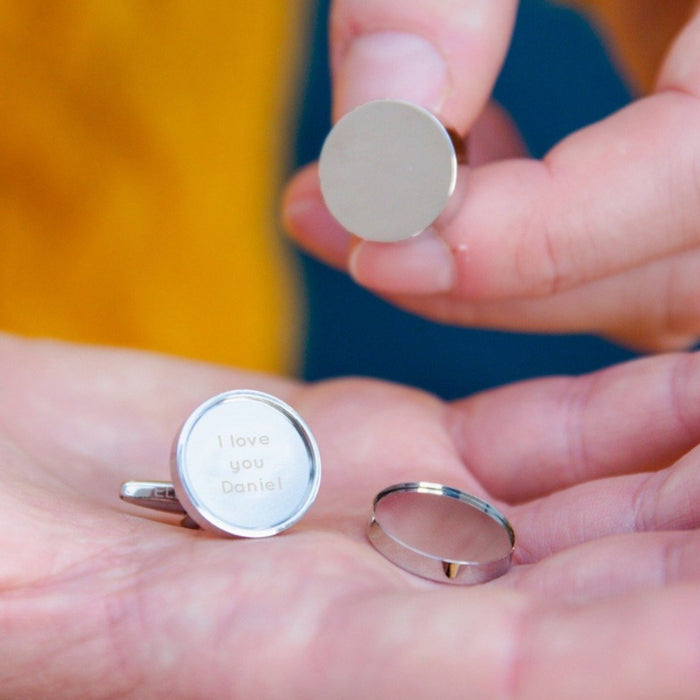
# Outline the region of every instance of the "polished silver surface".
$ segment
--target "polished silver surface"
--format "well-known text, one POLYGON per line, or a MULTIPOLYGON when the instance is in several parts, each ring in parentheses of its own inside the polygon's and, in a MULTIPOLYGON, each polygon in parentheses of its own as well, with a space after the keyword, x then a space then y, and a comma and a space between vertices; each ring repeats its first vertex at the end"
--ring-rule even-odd
POLYGON ((186 512, 177 497, 172 483, 161 481, 129 481, 123 483, 120 490, 120 498, 127 502, 160 511, 181 514, 186 512))
POLYGON ((302 517, 316 498, 321 478, 321 462, 315 440, 303 420, 290 406, 269 394, 253 391, 230 391, 211 398, 196 409, 185 422, 175 440, 171 457, 172 484, 164 482, 125 482, 120 495, 124 500, 151 508, 187 514, 189 526, 193 522, 203 528, 220 534, 244 537, 264 537, 274 535, 290 527, 302 517))
POLYGON ((320 181, 322 194, 327 207, 339 223, 353 234, 368 240, 383 242, 398 241, 418 234, 431 225, 443 210, 454 189, 457 175, 457 157, 451 135, 432 113, 414 104, 396 100, 379 100, 362 105, 341 118, 327 136, 320 157, 320 181))
POLYGON ((373 503, 368 536, 375 548, 396 565, 416 575, 435 581, 457 584, 474 584, 483 583, 504 574, 509 569, 515 544, 515 533, 507 519, 495 508, 481 499, 453 488, 426 482, 411 482, 390 486, 379 493, 373 503))

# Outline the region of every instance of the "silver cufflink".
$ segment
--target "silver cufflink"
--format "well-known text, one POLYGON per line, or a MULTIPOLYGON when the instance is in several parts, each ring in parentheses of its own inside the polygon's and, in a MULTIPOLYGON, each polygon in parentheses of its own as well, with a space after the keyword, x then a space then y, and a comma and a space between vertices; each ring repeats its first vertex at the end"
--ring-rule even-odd
POLYGON ((278 398, 256 391, 230 391, 216 396, 204 402, 188 417, 175 439, 171 457, 171 482, 147 481, 128 481, 121 486, 120 496, 124 501, 157 510, 185 515, 182 525, 202 528, 221 535, 254 538, 276 535, 294 525, 307 511, 317 496, 321 475, 321 461, 314 437, 298 413, 278 398))

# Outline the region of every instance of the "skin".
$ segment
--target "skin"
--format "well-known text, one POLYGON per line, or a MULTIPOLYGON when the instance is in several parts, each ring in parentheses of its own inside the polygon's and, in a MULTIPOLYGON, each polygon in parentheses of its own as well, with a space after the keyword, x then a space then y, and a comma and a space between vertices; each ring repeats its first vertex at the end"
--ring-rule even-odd
POLYGON ((637 349, 664 350, 689 347, 700 337, 700 188, 700 12, 696 7, 667 53, 652 92, 610 117, 570 135, 540 160, 525 157, 513 124, 488 101, 511 35, 515 1, 449 0, 375 1, 337 0, 334 7, 331 41, 335 119, 362 102, 383 97, 405 98, 431 109, 448 125, 470 136, 471 164, 459 173, 457 191, 447 209, 431 228, 413 239, 392 245, 356 241, 333 220, 321 200, 316 165, 303 170, 289 185, 284 202, 285 223, 296 241, 321 259, 349 272, 356 281, 404 308, 433 319, 470 326, 558 332, 579 331, 600 333, 637 349))
POLYGON ((413 389, 357 378, 304 386, 286 380, 152 355, 1 337, 0 350, 0 686, 5 698, 226 698, 486 697, 491 698, 693 698, 700 683, 700 418, 700 355, 680 354, 644 359, 581 378, 554 378, 518 384, 449 404, 413 389), (173 517, 125 505, 116 498, 122 479, 166 478, 171 438, 186 415, 205 398, 231 388, 254 388, 278 394, 300 411, 318 439, 324 468, 320 497, 302 521, 282 535, 263 540, 224 539, 179 527, 173 517), (474 588, 431 583, 401 571, 378 554, 364 537, 373 494, 391 483, 416 479, 443 482, 487 498, 505 512, 516 528, 518 541, 512 570, 501 578, 474 588))

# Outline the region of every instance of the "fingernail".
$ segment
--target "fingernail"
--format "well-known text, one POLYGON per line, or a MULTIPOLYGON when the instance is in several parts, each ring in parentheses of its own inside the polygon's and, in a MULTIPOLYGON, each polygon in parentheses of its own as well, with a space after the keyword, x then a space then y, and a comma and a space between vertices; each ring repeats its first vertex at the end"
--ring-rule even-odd
POLYGON ((442 238, 430 229, 412 239, 390 244, 367 242, 361 242, 353 249, 349 261, 349 269, 352 276, 358 283, 379 292, 401 294, 431 294, 448 291, 452 288, 455 277, 454 259, 449 248, 442 238))
POLYGON ((334 111, 336 119, 359 105, 378 99, 400 99, 410 101, 436 112, 442 106, 448 87, 447 68, 442 56, 432 43, 417 35, 386 31, 360 36, 350 46, 343 59, 336 76, 334 102, 334 111))

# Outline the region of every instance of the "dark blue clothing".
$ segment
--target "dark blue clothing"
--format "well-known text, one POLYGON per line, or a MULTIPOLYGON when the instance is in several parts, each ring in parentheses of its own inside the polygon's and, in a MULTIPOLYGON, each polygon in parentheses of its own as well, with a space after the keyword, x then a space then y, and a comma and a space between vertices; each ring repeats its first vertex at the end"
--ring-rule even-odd
MULTIPOLYGON (((457 328, 433 323, 401 311, 355 285, 348 277, 300 253, 299 266, 307 296, 307 317, 302 370, 304 379, 313 380, 346 375, 362 375, 383 378, 423 388, 446 398, 461 397, 480 390, 524 378, 555 374, 580 374, 634 357, 632 353, 600 338, 583 335, 540 335, 457 328)), ((610 61, 593 28, 577 13, 539 0, 522 0, 510 51, 493 94, 515 120, 532 154, 539 157, 566 135, 621 108, 632 98, 610 61)), ((313 42, 298 125, 295 156, 297 166, 316 160, 330 125, 330 83, 327 56, 327 0, 320 0, 313 30, 313 42)))

